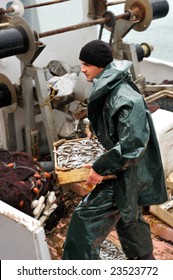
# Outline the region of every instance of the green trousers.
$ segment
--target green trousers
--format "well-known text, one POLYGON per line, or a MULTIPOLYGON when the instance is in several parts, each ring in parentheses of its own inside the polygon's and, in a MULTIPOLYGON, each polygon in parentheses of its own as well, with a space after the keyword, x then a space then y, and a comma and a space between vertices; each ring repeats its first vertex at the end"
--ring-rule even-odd
POLYGON ((143 256, 151 253, 153 249, 149 225, 143 220, 142 211, 142 207, 138 207, 138 214, 135 220, 129 221, 129 216, 126 223, 125 215, 121 215, 117 208, 115 188, 115 185, 107 182, 96 186, 96 188, 90 193, 84 197, 74 211, 69 226, 64 247, 63 260, 86 260, 99 259, 99 253, 101 244, 112 230, 116 228, 119 239, 123 250, 127 258, 131 259, 143 256))

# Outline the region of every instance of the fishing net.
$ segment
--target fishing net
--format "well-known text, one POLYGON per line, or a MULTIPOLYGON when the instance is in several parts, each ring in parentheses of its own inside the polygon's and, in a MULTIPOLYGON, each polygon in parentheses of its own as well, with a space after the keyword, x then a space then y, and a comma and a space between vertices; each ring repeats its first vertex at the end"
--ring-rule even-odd
POLYGON ((53 180, 50 174, 46 172, 44 172, 37 162, 28 154, 23 152, 9 152, 3 149, 0 149, 0 200, 33 217, 33 211, 32 204, 33 200, 39 199, 39 197, 44 196, 53 189, 53 180))

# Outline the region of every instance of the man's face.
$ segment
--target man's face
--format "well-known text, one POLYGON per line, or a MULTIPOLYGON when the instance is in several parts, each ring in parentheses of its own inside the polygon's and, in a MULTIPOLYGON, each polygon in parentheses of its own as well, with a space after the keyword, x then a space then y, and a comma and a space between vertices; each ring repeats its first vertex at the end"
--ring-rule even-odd
POLYGON ((84 73, 85 76, 87 81, 92 82, 95 77, 102 72, 104 68, 95 66, 84 62, 82 60, 81 62, 82 66, 81 68, 81 72, 84 73))

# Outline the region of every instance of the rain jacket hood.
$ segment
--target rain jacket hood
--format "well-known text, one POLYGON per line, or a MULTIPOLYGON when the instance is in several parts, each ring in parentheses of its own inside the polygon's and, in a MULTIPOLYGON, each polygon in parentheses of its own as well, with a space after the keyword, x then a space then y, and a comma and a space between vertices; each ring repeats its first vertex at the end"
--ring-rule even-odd
POLYGON ((128 72, 132 64, 132 62, 124 60, 122 61, 114 61, 107 66, 93 81, 93 86, 92 95, 91 95, 89 100, 92 101, 95 99, 99 98, 105 94, 119 84, 125 77, 129 75, 128 72))

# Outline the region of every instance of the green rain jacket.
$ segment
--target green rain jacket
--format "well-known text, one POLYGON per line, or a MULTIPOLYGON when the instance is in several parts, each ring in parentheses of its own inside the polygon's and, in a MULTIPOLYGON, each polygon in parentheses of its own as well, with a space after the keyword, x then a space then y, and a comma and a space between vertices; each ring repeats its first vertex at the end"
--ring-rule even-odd
MULTIPOLYGON (((164 203, 167 199, 167 195, 164 175, 160 152, 150 112, 145 102, 143 97, 137 90, 132 88, 131 80, 128 71, 132 62, 124 60, 125 61, 114 61, 107 66, 93 81, 93 86, 88 105, 88 118, 95 133, 102 145, 106 148, 107 152, 100 156, 93 164, 93 169, 99 174, 105 176, 105 175, 116 174, 122 178, 124 182, 124 186, 118 187, 115 183, 115 190, 117 205, 122 215, 122 212, 131 219, 131 214, 136 216, 133 205, 138 205, 145 206, 164 203)), ((109 182, 104 181, 105 187, 109 182)), ((114 184, 112 179, 111 183, 114 184)))

